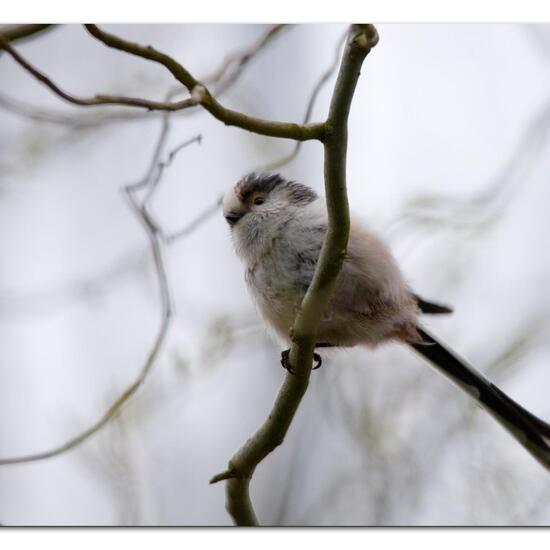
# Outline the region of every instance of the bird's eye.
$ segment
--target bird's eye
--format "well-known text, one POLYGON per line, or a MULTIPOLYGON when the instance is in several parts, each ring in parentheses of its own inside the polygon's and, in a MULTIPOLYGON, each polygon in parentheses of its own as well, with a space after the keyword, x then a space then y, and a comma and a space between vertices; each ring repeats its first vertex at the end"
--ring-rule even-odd
POLYGON ((255 205, 260 205, 264 203, 264 198, 260 197, 256 197, 253 202, 254 202, 255 205))

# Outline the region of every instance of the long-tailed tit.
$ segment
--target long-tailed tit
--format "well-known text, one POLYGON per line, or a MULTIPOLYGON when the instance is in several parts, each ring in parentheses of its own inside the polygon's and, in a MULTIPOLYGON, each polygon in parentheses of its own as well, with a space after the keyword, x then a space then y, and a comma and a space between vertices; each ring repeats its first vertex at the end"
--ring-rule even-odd
MULTIPOLYGON (((520 406, 478 372, 439 342, 418 324, 419 313, 451 313, 449 308, 425 301, 411 291, 388 248, 374 233, 352 220, 346 257, 331 298, 318 327, 316 347, 347 347, 359 345, 374 347, 383 342, 400 341, 410 345, 490 412, 537 460, 550 470, 550 425, 539 419, 520 406)), ((265 320, 283 341, 290 343, 289 330, 293 324, 296 313, 312 279, 327 227, 327 215, 324 201, 307 186, 286 180, 279 175, 251 174, 241 179, 224 197, 223 214, 230 226, 236 252, 244 262, 246 269, 245 279, 265 320)), ((283 366, 290 369, 287 349, 283 354, 283 366)), ((319 366, 320 357, 314 354, 319 366)))

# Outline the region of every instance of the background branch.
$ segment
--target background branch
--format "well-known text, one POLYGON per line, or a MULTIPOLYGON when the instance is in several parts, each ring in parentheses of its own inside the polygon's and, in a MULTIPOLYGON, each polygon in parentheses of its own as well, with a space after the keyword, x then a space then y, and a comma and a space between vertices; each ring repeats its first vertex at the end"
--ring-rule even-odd
MULTIPOLYGON (((331 64, 327 69, 320 77, 315 86, 310 97, 303 120, 304 125, 310 122, 314 106, 321 91, 337 69, 340 59, 340 52, 348 33, 347 29, 338 42, 335 52, 334 58, 331 64)), ((278 169, 294 160, 299 154, 303 142, 298 141, 294 146, 290 153, 273 162, 262 167, 262 170, 271 171, 278 169)))
MULTIPOLYGON (((165 167, 169 165, 176 153, 194 142, 201 140, 197 137, 187 141, 170 153, 165 161, 160 161, 169 131, 169 113, 163 119, 162 128, 150 164, 144 177, 140 180, 123 188, 126 197, 132 209, 144 227, 149 241, 150 251, 153 259, 158 282, 161 301, 161 320, 157 334, 143 366, 136 379, 117 397, 113 403, 98 421, 82 432, 64 443, 48 451, 12 458, 0 459, 0 465, 19 464, 42 460, 60 455, 78 446, 102 429, 107 424, 116 417, 124 405, 138 390, 143 384, 152 370, 166 337, 173 314, 172 309, 170 292, 163 255, 163 248, 165 241, 162 229, 153 218, 148 209, 150 203, 156 190, 165 167), (145 190, 145 196, 140 199, 138 195, 141 190, 145 190)), ((193 230, 207 217, 203 216, 198 220, 194 220, 193 230)))

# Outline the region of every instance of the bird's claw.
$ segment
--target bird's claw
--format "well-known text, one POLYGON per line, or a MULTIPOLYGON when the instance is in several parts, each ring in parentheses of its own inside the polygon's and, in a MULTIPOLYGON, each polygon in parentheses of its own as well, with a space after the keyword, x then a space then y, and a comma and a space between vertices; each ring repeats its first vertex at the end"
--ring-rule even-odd
POLYGON ((289 372, 289 373, 294 375, 295 373, 292 369, 289 359, 290 353, 290 349, 286 349, 288 350, 284 350, 281 354, 281 364, 283 368, 289 372))
POLYGON ((312 370, 316 370, 320 368, 322 364, 322 358, 319 353, 314 352, 313 357, 314 360, 316 364, 312 367, 312 370))
MULTIPOLYGON (((296 374, 291 365, 289 359, 290 353, 290 349, 286 349, 281 354, 281 366, 291 374, 295 375, 296 374)), ((322 357, 317 353, 313 353, 313 360, 315 361, 315 365, 312 368, 312 370, 316 370, 321 367, 322 363, 322 357)))

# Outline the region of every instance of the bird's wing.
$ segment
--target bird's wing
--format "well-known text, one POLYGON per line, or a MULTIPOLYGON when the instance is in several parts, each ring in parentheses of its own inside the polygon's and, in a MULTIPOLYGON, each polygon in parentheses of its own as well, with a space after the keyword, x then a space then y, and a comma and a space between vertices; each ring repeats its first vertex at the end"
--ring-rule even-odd
POLYGON ((412 303, 411 296, 400 270, 387 246, 378 236, 359 224, 352 224, 349 239, 346 258, 339 276, 332 302, 348 310, 369 315, 380 308, 398 309, 408 303, 412 303))

